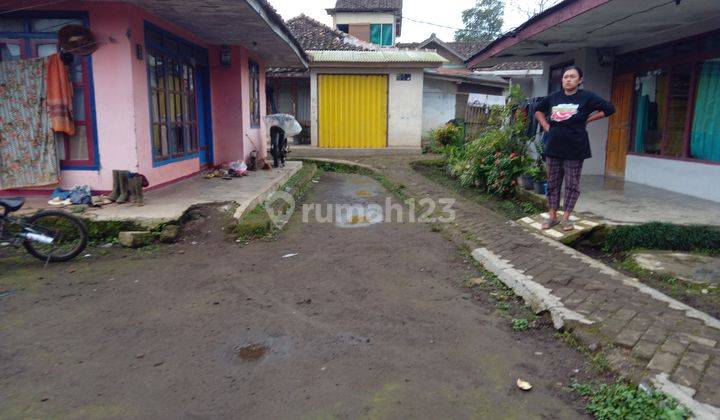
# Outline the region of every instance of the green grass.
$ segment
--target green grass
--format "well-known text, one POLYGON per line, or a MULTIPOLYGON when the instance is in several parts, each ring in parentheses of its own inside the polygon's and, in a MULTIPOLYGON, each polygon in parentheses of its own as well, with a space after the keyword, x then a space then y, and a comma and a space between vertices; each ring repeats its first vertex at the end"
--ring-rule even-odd
POLYGON ((640 225, 624 226, 618 226, 608 233, 603 247, 604 251, 616 253, 640 248, 660 250, 689 251, 702 251, 712 253, 720 252, 720 228, 712 226, 692 225, 686 226, 655 222, 640 225))
POLYGON ((515 332, 525 331, 533 327, 533 322, 538 318, 530 307, 526 305, 522 298, 516 295, 513 290, 506 285, 496 276, 492 273, 488 271, 478 262, 473 258, 469 249, 460 247, 460 252, 466 261, 472 264, 481 274, 485 281, 479 284, 473 284, 469 287, 474 296, 483 292, 495 300, 495 306, 500 316, 510 320, 510 326, 515 332))
POLYGON ((596 386, 585 384, 574 384, 572 389, 588 400, 586 410, 600 420, 631 419, 654 419, 679 420, 689 418, 691 412, 671 397, 659 391, 652 389, 645 390, 636 385, 619 382, 611 384, 603 384, 596 386))
POLYGON ((591 367, 599 374, 604 374, 610 372, 610 364, 604 353, 600 350, 593 351, 581 343, 579 339, 571 332, 567 331, 562 331, 555 334, 556 338, 586 356, 591 367))
POLYGON ((515 220, 540 213, 545 210, 532 203, 522 200, 518 197, 502 199, 483 192, 480 189, 461 185, 459 181, 449 176, 445 170, 445 161, 442 159, 429 159, 411 163, 412 168, 424 176, 443 186, 452 190, 480 205, 503 215, 509 219, 515 220))
MULTIPOLYGON (((240 241, 248 241, 265 237, 273 234, 275 230, 275 226, 269 216, 264 203, 260 203, 254 208, 243 216, 233 228, 233 232, 240 241)), ((311 182, 318 174, 317 166, 311 163, 304 163, 301 169, 286 182, 278 191, 284 191, 290 194, 297 200, 310 188, 311 182)), ((279 200, 273 203, 282 207, 272 209, 284 213, 289 208, 289 204, 279 200)))

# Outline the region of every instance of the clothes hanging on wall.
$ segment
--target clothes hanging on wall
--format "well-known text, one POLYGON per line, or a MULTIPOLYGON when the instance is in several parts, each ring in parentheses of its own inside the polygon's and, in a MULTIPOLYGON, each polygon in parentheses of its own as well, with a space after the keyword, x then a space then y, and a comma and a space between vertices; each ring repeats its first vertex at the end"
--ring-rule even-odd
POLYGON ((73 120, 73 86, 68 71, 59 54, 53 54, 47 58, 47 106, 53 131, 65 133, 72 137, 75 133, 75 126, 73 120))
POLYGON ((47 81, 46 82, 48 58, 0 62, 0 189, 18 188, 56 184, 59 180, 59 165, 57 155, 57 146, 46 105, 47 81))

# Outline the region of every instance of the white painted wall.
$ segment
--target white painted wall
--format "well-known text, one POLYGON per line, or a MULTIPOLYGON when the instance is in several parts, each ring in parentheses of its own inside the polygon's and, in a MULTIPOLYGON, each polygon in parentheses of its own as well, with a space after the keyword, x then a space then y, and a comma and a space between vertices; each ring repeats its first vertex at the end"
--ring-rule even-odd
POLYGON ((634 155, 628 155, 625 177, 626 181, 634 182, 693 196, 720 203, 720 165, 707 164, 634 155))
POLYGON ((336 13, 334 16, 334 24, 386 24, 395 23, 395 16, 391 13, 354 13, 336 13))
POLYGON ((311 145, 318 147, 318 74, 387 74, 389 82, 388 97, 388 147, 421 147, 423 104, 423 70, 418 68, 407 69, 397 68, 311 68, 310 72, 311 92, 311 145), (397 73, 411 73, 411 81, 397 81, 397 73))
POLYGON ((431 131, 442 126, 448 121, 455 118, 456 110, 456 104, 457 84, 453 82, 449 81, 431 79, 426 77, 424 81, 423 93, 422 130, 423 137, 429 137, 431 131))

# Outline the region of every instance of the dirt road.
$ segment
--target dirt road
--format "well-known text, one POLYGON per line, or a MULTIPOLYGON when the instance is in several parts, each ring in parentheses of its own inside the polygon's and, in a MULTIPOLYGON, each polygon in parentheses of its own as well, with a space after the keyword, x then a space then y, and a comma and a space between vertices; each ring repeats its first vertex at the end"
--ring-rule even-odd
MULTIPOLYGON (((498 316, 491 298, 475 300, 458 284, 479 274, 451 243, 422 223, 368 223, 352 219, 331 223, 303 223, 300 209, 277 239, 242 246, 222 239, 218 213, 205 209, 189 226, 183 243, 142 251, 113 250, 105 257, 96 254, 71 264, 54 265, 45 271, 27 256, 1 259, 0 290, 14 290, 0 299, 0 418, 416 418, 583 418, 582 407, 571 392, 563 389, 585 362, 578 353, 554 339, 551 330, 512 332, 507 319, 498 316), (533 391, 523 392, 514 385, 518 376, 533 383, 533 391)), ((363 176, 325 173, 306 198, 305 203, 385 203, 386 193, 378 183, 363 176)))

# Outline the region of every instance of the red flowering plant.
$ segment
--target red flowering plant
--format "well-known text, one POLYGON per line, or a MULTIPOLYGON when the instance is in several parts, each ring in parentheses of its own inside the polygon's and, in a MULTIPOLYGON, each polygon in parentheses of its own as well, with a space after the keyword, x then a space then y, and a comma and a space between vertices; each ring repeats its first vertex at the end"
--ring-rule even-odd
POLYGON ((482 188, 488 193, 502 197, 512 196, 516 189, 517 179, 532 164, 532 160, 527 154, 527 146, 529 139, 525 134, 526 126, 526 115, 520 110, 519 105, 522 95, 518 87, 514 86, 510 91, 506 106, 495 109, 502 124, 488 127, 477 139, 464 145, 461 149, 455 148, 447 155, 449 172, 454 176, 458 178, 463 185, 472 185, 482 188))

